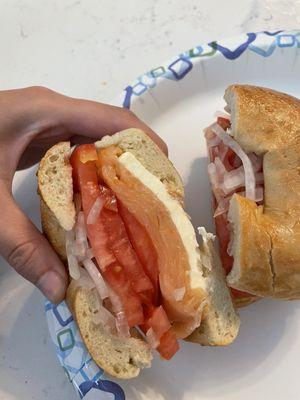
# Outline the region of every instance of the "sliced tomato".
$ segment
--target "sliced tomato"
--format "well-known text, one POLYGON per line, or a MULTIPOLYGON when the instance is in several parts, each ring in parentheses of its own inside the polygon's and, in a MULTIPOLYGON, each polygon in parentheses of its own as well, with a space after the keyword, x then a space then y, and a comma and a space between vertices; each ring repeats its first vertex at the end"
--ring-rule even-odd
POLYGON ((105 199, 105 206, 104 206, 106 209, 117 213, 119 211, 118 208, 116 197, 112 195, 112 191, 108 188, 101 184, 99 186, 101 197, 105 199))
MULTIPOLYGON (((129 325, 130 327, 143 323, 144 319, 142 304, 137 294, 132 290, 130 282, 122 266, 120 266, 113 252, 109 247, 108 236, 106 230, 102 212, 95 224, 87 225, 87 234, 97 262, 104 276, 108 283, 121 299, 129 325)), ((86 219, 92 206, 96 200, 101 194, 98 183, 97 168, 94 157, 97 156, 96 150, 94 145, 83 145, 76 148, 73 152, 70 160, 74 173, 75 184, 79 189, 81 194, 83 211, 86 219), (87 159, 89 154, 91 160, 87 159), (83 156, 80 152, 83 151, 83 156)))
POLYGON ((160 343, 157 350, 164 359, 169 360, 179 349, 179 344, 177 340, 176 336, 172 330, 171 325, 168 319, 167 315, 162 306, 157 307, 149 306, 144 310, 145 314, 145 321, 140 327, 145 335, 149 329, 152 328, 154 332, 160 343))
POLYGON ((142 324, 144 321, 143 307, 142 309, 140 298, 132 291, 131 285, 127 277, 123 267, 119 265, 113 265, 106 269, 106 270, 103 274, 105 278, 109 284, 120 297, 125 311, 126 317, 129 327, 131 327, 142 324))
POLYGON ((162 306, 159 306, 153 310, 152 315, 149 319, 148 322, 149 327, 153 327, 152 328, 156 335, 159 340, 171 327, 171 325, 166 313, 162 306))
POLYGON ((70 160, 72 167, 74 190, 81 193, 82 199, 85 203, 84 208, 90 209, 94 203, 97 197, 97 189, 98 185, 97 170, 95 167, 95 154, 97 157, 97 153, 94 145, 90 144, 86 145, 77 146, 72 153, 70 160), (90 185, 90 187, 86 186, 90 185))
POLYGON ((108 236, 108 242, 119 264, 123 266, 128 277, 135 292, 138 293, 144 292, 149 290, 154 291, 153 286, 149 278, 145 273, 141 264, 128 238, 125 226, 119 214, 115 212, 104 210, 103 213, 103 219, 108 236))
POLYGON ((175 354, 179 349, 179 344, 173 331, 170 329, 161 337, 159 347, 158 345, 157 349, 162 357, 166 360, 170 360, 175 354))
POLYGON ((159 295, 159 283, 158 266, 157 253, 155 248, 150 238, 145 229, 120 201, 118 201, 118 206, 120 214, 124 222, 127 232, 128 236, 133 247, 143 266, 145 272, 150 279, 154 288, 154 304, 158 305, 159 295))

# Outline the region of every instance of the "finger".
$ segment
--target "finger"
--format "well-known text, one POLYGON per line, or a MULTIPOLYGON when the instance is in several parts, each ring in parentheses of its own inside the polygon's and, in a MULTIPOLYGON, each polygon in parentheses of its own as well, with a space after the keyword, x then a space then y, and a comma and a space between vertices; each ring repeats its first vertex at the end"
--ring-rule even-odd
POLYGON ((3 227, 0 232, 0 253, 18 273, 38 287, 49 300, 56 303, 64 299, 68 281, 67 274, 63 265, 56 254, 47 241, 27 217, 23 213, 18 207, 9 193, 0 186, 1 191, 0 204, 2 212, 1 221, 3 227))
POLYGON ((63 125, 71 132, 74 134, 88 136, 92 138, 99 138, 105 135, 114 133, 129 128, 137 128, 142 130, 167 154, 168 152, 166 143, 147 125, 137 117, 134 113, 127 109, 91 101, 68 98, 65 98, 64 107, 60 107, 60 113, 63 125))

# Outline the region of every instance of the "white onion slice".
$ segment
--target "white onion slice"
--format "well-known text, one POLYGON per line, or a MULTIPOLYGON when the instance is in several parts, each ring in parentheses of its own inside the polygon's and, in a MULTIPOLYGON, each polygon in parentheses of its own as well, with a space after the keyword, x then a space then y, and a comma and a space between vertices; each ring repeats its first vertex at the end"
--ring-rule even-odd
POLYGON ((95 201, 89 212, 87 219, 87 224, 90 225, 94 225, 97 220, 102 210, 105 203, 105 201, 103 198, 99 197, 95 200, 95 201))
POLYGON ((121 311, 116 314, 116 325, 119 336, 123 338, 129 338, 130 336, 130 332, 126 316, 124 311, 121 311))
POLYGON ((86 270, 95 284, 95 286, 102 300, 108 297, 109 297, 109 291, 107 286, 100 272, 97 267, 92 260, 88 259, 84 259, 86 260, 83 260, 83 264, 86 270))
POLYGON ((213 188, 216 187, 219 182, 218 183, 217 174, 216 165, 212 162, 208 164, 207 169, 210 182, 213 188))
POLYGON ((207 146, 209 147, 213 147, 218 145, 220 142, 221 141, 219 137, 213 132, 209 128, 205 130, 205 135, 204 133, 207 142, 207 146))
POLYGON ((109 333, 113 334, 116 333, 116 319, 105 307, 101 306, 100 307, 97 312, 93 314, 93 322, 98 325, 98 324, 102 324, 105 330, 106 329, 109 333))
MULTIPOLYGON (((263 200, 264 195, 264 191, 263 187, 257 187, 255 190, 255 202, 259 202, 263 200)), ((237 194, 242 196, 245 197, 245 191, 241 191, 243 192, 238 192, 237 194)))
POLYGON ((214 113, 214 117, 216 118, 220 118, 218 117, 226 119, 229 121, 231 121, 231 115, 225 112, 221 111, 217 111, 214 113))
POLYGON ((81 262, 86 256, 86 252, 88 248, 88 245, 87 236, 85 224, 84 215, 82 211, 81 210, 78 214, 76 223, 75 227, 76 245, 76 255, 81 262))
POLYGON ((111 302, 112 308, 116 316, 116 326, 120 337, 126 337, 124 338, 130 337, 130 332, 123 306, 123 305, 118 295, 110 288, 109 289, 109 298, 111 302))
POLYGON ((120 312, 124 311, 123 309, 123 305, 118 295, 110 288, 109 289, 109 298, 111 302, 112 308, 115 314, 117 314, 120 312))
POLYGON ((182 288, 178 288, 173 291, 173 296, 176 302, 177 301, 181 301, 184 297, 186 291, 185 287, 180 287, 182 288))
POLYGON ((228 172, 227 171, 223 163, 219 157, 216 157, 214 163, 216 167, 216 170, 219 182, 222 182, 223 180, 224 175, 228 172))
POLYGON ((100 300, 97 292, 96 292, 92 299, 94 300, 90 303, 90 305, 92 314, 92 318, 93 322, 97 325, 102 324, 105 330, 106 330, 110 333, 115 334, 116 332, 116 320, 114 316, 100 303, 100 300))
POLYGON ((72 230, 66 232, 66 252, 67 256, 69 273, 71 277, 72 278, 76 280, 80 278, 80 269, 78 261, 75 255, 75 250, 76 244, 75 246, 74 230, 72 230))
POLYGON ((84 268, 81 267, 79 268, 80 272, 80 277, 78 280, 74 281, 76 287, 81 287, 91 290, 95 288, 95 284, 94 283, 90 277, 87 272, 84 268))
POLYGON ((92 248, 88 248, 86 251, 86 254, 85 255, 87 259, 92 259, 94 258, 94 254, 92 248))
POLYGON ((258 202, 263 201, 264 195, 264 191, 263 187, 258 187, 256 188, 255 197, 255 201, 258 202))
POLYGON ((158 347, 160 342, 155 333, 153 330, 152 326, 151 329, 150 327, 146 333, 146 339, 151 348, 154 349, 158 347))
POLYGON ((219 202, 218 201, 218 205, 213 216, 215 218, 225 213, 229 210, 229 205, 231 197, 231 196, 229 197, 221 198, 219 202))
POLYGON ((253 200, 255 199, 255 179, 254 172, 251 161, 247 155, 242 149, 240 145, 230 136, 216 123, 212 125, 212 129, 221 139, 225 144, 229 147, 239 156, 242 161, 244 169, 245 175, 245 181, 246 197, 253 200))
POLYGON ((228 172, 224 175, 224 178, 222 188, 223 190, 226 195, 239 188, 245 186, 245 176, 243 167, 241 167, 228 172))

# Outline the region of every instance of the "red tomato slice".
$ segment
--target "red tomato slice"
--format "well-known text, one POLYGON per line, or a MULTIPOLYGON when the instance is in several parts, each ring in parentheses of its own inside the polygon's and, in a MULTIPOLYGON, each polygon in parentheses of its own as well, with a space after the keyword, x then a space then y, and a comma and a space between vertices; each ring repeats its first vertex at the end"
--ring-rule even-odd
POLYGON ((170 360, 175 354, 179 349, 179 344, 173 331, 170 329, 161 337, 159 347, 158 345, 157 349, 162 357, 166 360, 170 360))
POLYGON ((103 213, 103 219, 106 230, 108 234, 108 242, 117 260, 123 267, 131 283, 132 287, 137 294, 143 292, 154 289, 151 282, 147 275, 146 275, 140 262, 128 238, 125 226, 119 214, 115 212, 104 210, 103 213))
POLYGON ((156 250, 149 236, 144 228, 136 219, 126 208, 119 200, 118 202, 118 206, 120 214, 124 222, 128 236, 133 247, 143 266, 144 270, 146 274, 150 279, 154 288, 154 304, 158 305, 159 295, 159 281, 157 255, 156 250))
POLYGON ((120 297, 125 311, 126 317, 129 327, 131 327, 142 324, 144 321, 143 309, 139 297, 132 291, 130 283, 127 277, 123 267, 119 265, 116 265, 108 267, 103 274, 105 278, 109 284, 120 297))
POLYGON ((142 331, 146 334, 149 328, 152 328, 160 343, 157 350, 164 359, 169 360, 179 349, 179 344, 177 340, 176 336, 172 330, 171 325, 165 312, 162 306, 157 307, 152 306, 145 308, 145 315, 146 319, 144 323, 140 327, 142 331))
POLYGON ((105 200, 105 206, 104 206, 106 209, 117 213, 119 211, 118 208, 116 197, 112 195, 112 191, 108 188, 100 184, 99 187, 101 195, 105 200))
MULTIPOLYGON (((132 291, 130 283, 123 269, 119 264, 113 252, 109 247, 107 234, 101 213, 100 217, 96 223, 92 225, 87 225, 87 229, 88 237, 98 264, 100 267, 104 276, 108 283, 121 299, 129 325, 130 327, 143 323, 144 319, 142 304, 138 296, 132 291)), ((83 145, 78 147, 73 151, 70 162, 73 168, 75 183, 81 192, 83 210, 85 215, 86 220, 89 212, 95 201, 101 194, 98 183, 97 168, 94 158, 96 153, 95 145, 83 145), (91 158, 90 162, 88 158, 89 154, 91 158)))
POLYGON ((147 322, 150 328, 151 326, 156 335, 159 340, 171 327, 171 325, 167 316, 167 315, 162 306, 158 306, 160 307, 155 308, 152 314, 152 315, 147 322))

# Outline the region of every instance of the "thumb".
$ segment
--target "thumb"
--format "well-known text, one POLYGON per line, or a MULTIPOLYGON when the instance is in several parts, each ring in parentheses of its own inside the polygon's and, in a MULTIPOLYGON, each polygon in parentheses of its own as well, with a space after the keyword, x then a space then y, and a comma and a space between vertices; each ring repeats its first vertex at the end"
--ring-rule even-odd
POLYGON ((0 185, 0 208, 2 211, 1 221, 2 225, 0 233, 0 253, 18 273, 38 287, 49 300, 56 303, 64 299, 67 284, 67 274, 63 265, 50 245, 40 232, 18 207, 8 190, 0 185))

